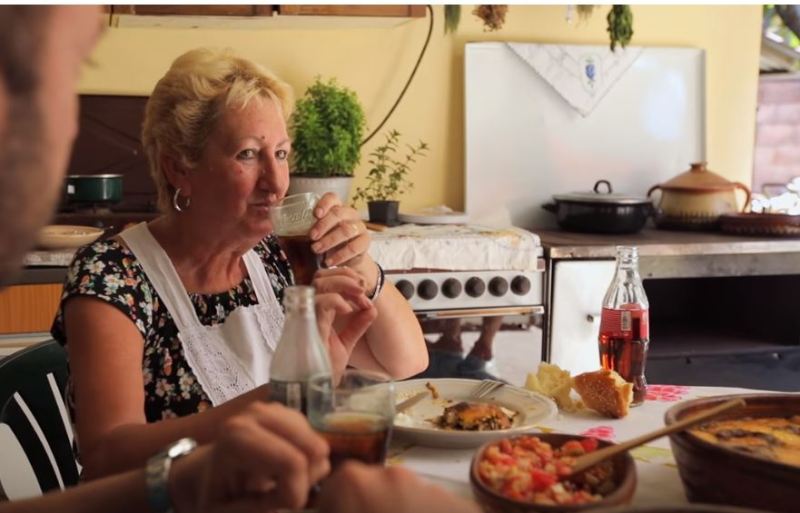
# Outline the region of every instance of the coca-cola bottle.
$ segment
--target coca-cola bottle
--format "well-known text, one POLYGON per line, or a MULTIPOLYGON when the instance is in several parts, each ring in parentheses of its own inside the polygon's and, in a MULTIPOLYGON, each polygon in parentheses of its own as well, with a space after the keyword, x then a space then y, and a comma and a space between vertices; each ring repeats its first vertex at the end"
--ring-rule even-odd
POLYGON ((615 370, 622 378, 633 384, 633 406, 641 404, 645 399, 647 384, 644 375, 649 343, 649 305, 638 269, 638 251, 636 247, 618 246, 617 251, 615 274, 603 301, 599 337, 599 345, 601 366, 605 369, 615 370))
POLYGON ((281 336, 270 366, 270 398, 307 414, 307 382, 312 376, 317 380, 326 376, 330 379, 332 375, 330 360, 317 326, 314 301, 314 289, 309 286, 290 286, 285 291, 284 300, 285 320, 281 336))

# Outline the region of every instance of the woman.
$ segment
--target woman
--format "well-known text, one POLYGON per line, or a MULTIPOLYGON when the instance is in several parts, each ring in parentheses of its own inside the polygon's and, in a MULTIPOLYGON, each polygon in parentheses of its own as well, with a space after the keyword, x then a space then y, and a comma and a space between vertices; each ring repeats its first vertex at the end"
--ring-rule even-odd
MULTIPOLYGON (((223 421, 257 398, 266 399, 269 360, 280 333, 282 292, 292 281, 289 265, 270 229, 269 208, 286 194, 289 178, 288 160, 291 148, 285 121, 292 109, 289 88, 259 66, 226 52, 194 50, 179 57, 155 88, 147 106, 142 135, 163 216, 80 250, 71 266, 52 334, 68 348, 71 371, 71 392, 84 472, 90 478, 138 466, 170 441, 188 435, 202 442, 213 440, 223 421)), ((328 193, 319 201, 312 235, 315 250, 334 268, 317 271, 314 282, 320 319, 336 316, 333 330, 323 330, 335 370, 347 365, 382 370, 399 379, 416 373, 428 366, 422 333, 407 303, 388 281, 381 289, 381 271, 367 253, 369 237, 357 213, 328 193)))

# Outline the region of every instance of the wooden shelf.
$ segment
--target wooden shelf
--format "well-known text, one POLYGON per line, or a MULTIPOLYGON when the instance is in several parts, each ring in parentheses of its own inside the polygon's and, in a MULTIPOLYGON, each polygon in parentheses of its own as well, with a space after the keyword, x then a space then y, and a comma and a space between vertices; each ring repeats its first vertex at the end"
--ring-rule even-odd
POLYGON ((157 27, 183 29, 192 28, 237 29, 308 29, 390 28, 427 15, 425 5, 112 5, 110 9, 110 26, 117 28, 157 27))

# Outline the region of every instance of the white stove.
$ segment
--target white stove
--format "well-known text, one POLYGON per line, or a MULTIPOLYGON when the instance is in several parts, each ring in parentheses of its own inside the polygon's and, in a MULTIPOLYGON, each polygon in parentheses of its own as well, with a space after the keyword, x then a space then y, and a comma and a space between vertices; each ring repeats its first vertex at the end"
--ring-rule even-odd
MULTIPOLYGON (((542 303, 542 272, 535 271, 495 270, 497 271, 465 271, 393 272, 386 275, 410 303, 415 312, 422 313, 427 312, 460 316, 463 310, 477 310, 482 311, 504 309, 494 314, 507 314, 509 309, 514 309, 516 313, 534 312, 542 303)), ((471 315, 482 315, 481 313, 465 312, 471 315)))
POLYGON ((517 228, 495 229, 466 225, 428 226, 406 225, 374 234, 370 253, 385 269, 387 279, 393 282, 419 316, 436 318, 543 313, 542 299, 544 263, 538 236, 517 228))

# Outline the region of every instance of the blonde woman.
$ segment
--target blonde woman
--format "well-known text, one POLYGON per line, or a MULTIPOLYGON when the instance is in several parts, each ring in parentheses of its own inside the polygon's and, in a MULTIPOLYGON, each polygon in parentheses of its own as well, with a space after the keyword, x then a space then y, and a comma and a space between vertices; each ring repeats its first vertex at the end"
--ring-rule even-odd
MULTIPOLYGON (((291 146, 285 122, 293 107, 289 87, 259 66, 230 52, 196 49, 179 57, 156 86, 148 102, 142 135, 163 216, 80 250, 71 266, 52 334, 68 348, 71 372, 71 397, 85 477, 91 478, 139 466, 170 441, 188 435, 202 443, 214 439, 223 421, 255 400, 268 398, 268 364, 281 330, 283 289, 292 283, 291 270, 273 235, 268 213, 271 206, 285 195, 289 180, 288 160, 291 146)), ((410 307, 390 282, 381 286, 381 271, 368 254, 369 236, 356 211, 340 204, 333 194, 323 196, 315 213, 318 220, 311 233, 317 250, 333 268, 317 271, 314 281, 320 315, 337 317, 325 340, 335 369, 351 366, 381 370, 397 378, 411 376, 428 366, 423 336, 410 307)))

